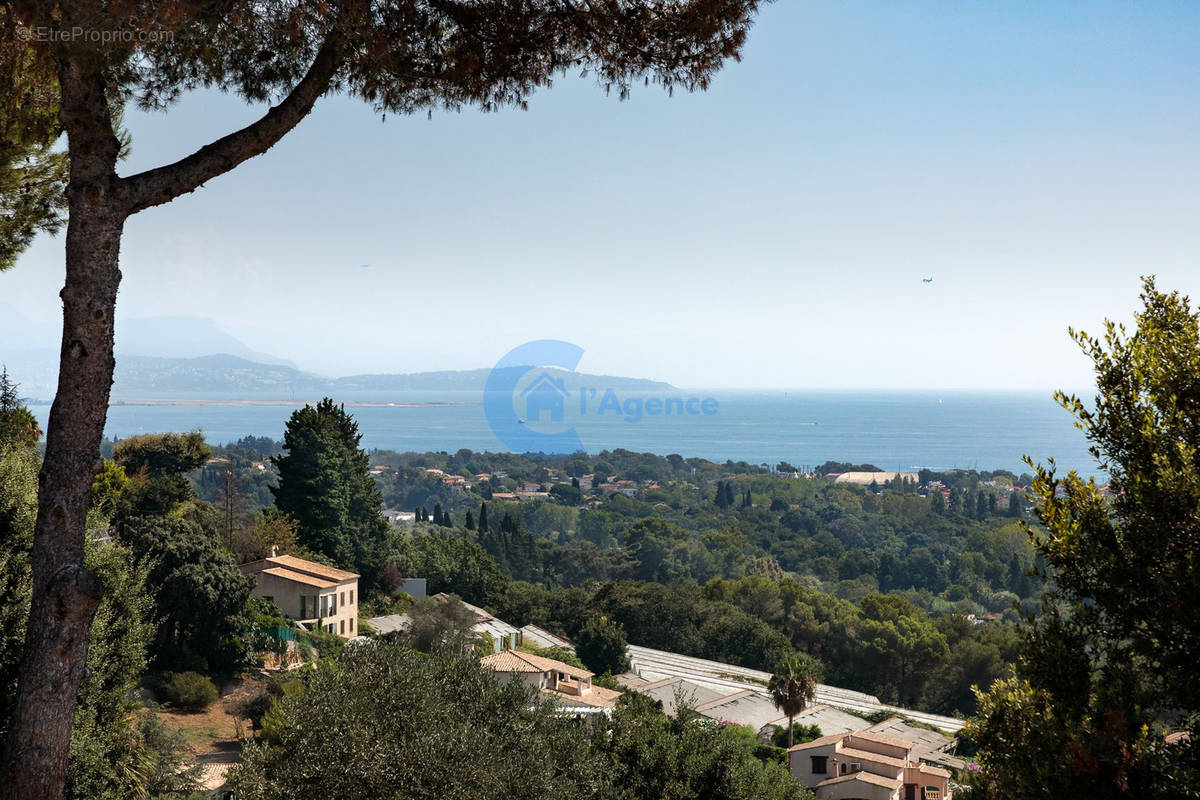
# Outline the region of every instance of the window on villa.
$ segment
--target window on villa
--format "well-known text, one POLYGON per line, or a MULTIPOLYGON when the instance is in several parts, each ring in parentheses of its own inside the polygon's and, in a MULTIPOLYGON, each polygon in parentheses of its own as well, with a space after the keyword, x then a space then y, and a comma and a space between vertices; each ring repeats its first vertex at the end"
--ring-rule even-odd
POLYGON ((320 610, 321 608, 320 617, 328 616, 329 612, 328 604, 329 596, 320 596, 320 610))
POLYGON ((840 764, 840 774, 847 774, 848 768, 847 764, 844 762, 840 764))
POLYGON ((300 618, 303 619, 307 618, 307 596, 301 595, 300 600, 300 618))
POLYGON ((337 607, 338 601, 336 593, 331 595, 330 596, 330 615, 335 615, 337 612, 337 607))
POLYGON ((349 601, 351 605, 353 605, 355 601, 354 600, 354 591, 352 588, 349 592, 349 601))
POLYGON ((340 629, 339 633, 342 635, 345 635, 346 629, 346 621, 342 620, 340 623, 340 629))
POLYGON ((342 605, 345 605, 345 595, 346 595, 345 591, 341 591, 343 592, 340 592, 340 601, 342 605))
POLYGON ((354 632, 354 628, 355 622, 354 618, 350 618, 350 630, 353 635, 354 632))
POLYGON ((827 774, 827 756, 811 756, 812 764, 811 772, 814 774, 827 774))
POLYGON ((267 595, 262 597, 264 598, 263 599, 269 602, 273 602, 273 596, 267 595))

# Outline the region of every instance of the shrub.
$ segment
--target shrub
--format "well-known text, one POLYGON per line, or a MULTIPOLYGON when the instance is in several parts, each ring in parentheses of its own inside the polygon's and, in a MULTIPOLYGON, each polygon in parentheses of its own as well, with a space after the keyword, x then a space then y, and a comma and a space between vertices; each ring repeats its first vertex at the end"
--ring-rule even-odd
POLYGON ((754 753, 754 757, 765 763, 787 764, 787 749, 783 747, 769 745, 760 743, 755 746, 754 753))
POLYGON ((195 672, 164 673, 159 684, 159 693, 160 699, 178 708, 195 711, 203 710, 218 699, 218 689, 208 677, 195 672))
MULTIPOLYGON (((793 740, 795 745, 811 741, 821 737, 822 733, 818 725, 805 725, 798 722, 793 722, 793 740)), ((788 740, 788 733, 786 725, 777 728, 772 734, 772 744, 777 747, 786 748, 788 740)))
POLYGON ((242 703, 240 709, 242 715, 250 720, 252 730, 256 731, 261 729, 263 725, 263 719, 272 706, 274 699, 270 693, 265 692, 249 696, 242 703))

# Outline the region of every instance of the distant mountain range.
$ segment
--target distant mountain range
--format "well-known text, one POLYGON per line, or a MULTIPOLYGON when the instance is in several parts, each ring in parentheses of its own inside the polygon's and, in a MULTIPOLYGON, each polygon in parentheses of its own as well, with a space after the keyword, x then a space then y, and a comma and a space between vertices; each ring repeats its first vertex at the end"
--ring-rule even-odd
MULTIPOLYGON (((416 391, 483 391, 490 369, 393 374, 369 374, 330 379, 287 366, 257 363, 228 353, 189 359, 122 357, 118 361, 113 391, 113 398, 184 396, 239 397, 249 399, 259 396, 310 398, 324 393, 335 397, 348 394, 369 395, 416 391)), ((567 390, 584 386, 645 391, 673 390, 671 384, 641 379, 573 373, 551 368, 545 370, 555 377, 561 377, 567 390)))
MULTIPOLYGON (((213 320, 200 317, 159 317, 119 320, 117 331, 117 362, 112 398, 263 399, 310 400, 321 396, 370 395, 373 400, 389 393, 417 391, 482 391, 491 369, 390 374, 368 374, 329 378, 300 370, 293 362, 256 351, 218 327, 213 320)), ((0 304, 0 358, 24 396, 41 401, 53 396, 57 377, 59 331, 32 322, 8 305, 0 304)), ((631 391, 662 391, 674 389, 670 384, 642 379, 594 375, 547 369, 569 391, 583 386, 631 391)))

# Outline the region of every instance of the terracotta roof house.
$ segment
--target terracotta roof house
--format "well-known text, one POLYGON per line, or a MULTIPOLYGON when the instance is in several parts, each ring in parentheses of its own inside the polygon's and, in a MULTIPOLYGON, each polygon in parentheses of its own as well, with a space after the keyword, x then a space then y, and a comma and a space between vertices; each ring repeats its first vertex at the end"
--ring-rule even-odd
MULTIPOLYGON (((886 735, 913 742, 913 752, 918 760, 931 765, 945 768, 950 770, 965 769, 967 765, 966 761, 953 755, 959 740, 943 733, 912 725, 897 717, 893 717, 868 727, 867 731, 886 735)), ((833 729, 821 728, 833 732, 833 729)))
POLYGON ((951 797, 949 783, 950 771, 921 762, 912 741, 869 730, 861 730, 849 733, 826 736, 792 747, 788 753, 789 770, 796 779, 812 790, 818 800, 947 800, 951 797))
POLYGON ((326 632, 348 638, 357 635, 357 612, 358 574, 288 555, 277 555, 273 547, 271 555, 264 559, 240 565, 239 569, 244 575, 253 576, 256 581, 252 594, 275 602, 285 614, 311 631, 318 626, 326 632))
POLYGON ((552 698, 565 714, 588 713, 609 713, 622 692, 593 686, 591 680, 595 673, 572 666, 560 661, 514 650, 507 650, 481 658, 481 666, 493 670, 499 675, 508 675, 552 698))

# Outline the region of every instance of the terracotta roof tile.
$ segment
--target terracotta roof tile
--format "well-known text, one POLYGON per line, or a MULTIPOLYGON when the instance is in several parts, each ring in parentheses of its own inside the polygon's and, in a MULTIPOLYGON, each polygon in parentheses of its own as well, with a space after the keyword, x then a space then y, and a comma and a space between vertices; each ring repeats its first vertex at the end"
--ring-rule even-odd
POLYGON ((318 588, 325 589, 336 587, 338 583, 295 571, 279 567, 272 567, 256 571, 280 578, 318 588))
POLYGON ((855 738, 886 745, 910 749, 913 747, 913 742, 902 738, 874 732, 868 730, 853 731, 849 735, 855 738))
POLYGON ((360 577, 358 574, 315 562, 288 555, 269 557, 266 560, 297 571, 305 572, 339 582, 360 577))
POLYGON ((577 695, 561 692, 546 688, 540 690, 545 694, 570 705, 583 705, 601 708, 610 708, 614 706, 617 698, 623 693, 602 687, 593 686, 587 694, 577 695))
POLYGON ((278 567, 293 573, 301 573, 313 577, 339 583, 359 578, 358 574, 292 556, 273 556, 240 565, 239 569, 246 575, 268 571, 278 567))
POLYGON ((594 673, 571 666, 560 661, 514 650, 507 650, 486 656, 480 660, 481 665, 501 672, 509 672, 536 673, 555 671, 577 678, 593 678, 594 673))
POLYGON ((893 789, 899 788, 902 784, 900 779, 890 779, 882 776, 867 772, 857 772, 824 780, 817 784, 818 788, 854 781, 859 781, 882 787, 893 789))
POLYGON ((848 759, 855 761, 868 761, 898 768, 903 768, 907 766, 907 762, 902 759, 895 758, 885 755, 850 747, 845 747, 838 751, 839 756, 843 756, 848 759))
POLYGON ((810 741, 793 745, 789 750, 794 751, 832 744, 840 743, 847 734, 841 733, 824 736, 810 741))

